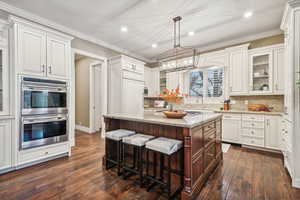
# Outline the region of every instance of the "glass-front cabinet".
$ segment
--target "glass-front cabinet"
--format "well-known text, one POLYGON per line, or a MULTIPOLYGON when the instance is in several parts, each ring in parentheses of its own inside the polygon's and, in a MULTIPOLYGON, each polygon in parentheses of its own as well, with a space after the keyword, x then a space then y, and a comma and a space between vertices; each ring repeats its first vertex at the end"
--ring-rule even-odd
POLYGON ((8 86, 9 84, 9 76, 8 57, 8 39, 7 41, 8 36, 8 32, 7 28, 5 24, 3 25, 0 21, 0 115, 8 115, 9 113, 9 90, 8 86))
POLYGON ((249 55, 250 63, 249 62, 250 69, 250 89, 249 87, 250 93, 257 93, 255 94, 264 93, 272 93, 272 87, 273 89, 272 82, 272 70, 273 66, 272 59, 273 61, 272 54, 273 56, 272 51, 267 51, 263 52, 258 53, 260 54, 252 53, 249 55))

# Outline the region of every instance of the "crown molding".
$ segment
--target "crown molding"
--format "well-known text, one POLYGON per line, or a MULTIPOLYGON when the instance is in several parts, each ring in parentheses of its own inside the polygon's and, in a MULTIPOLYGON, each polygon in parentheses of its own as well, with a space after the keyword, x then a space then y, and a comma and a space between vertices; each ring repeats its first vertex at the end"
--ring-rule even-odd
POLYGON ((280 27, 282 29, 280 30, 285 30, 286 26, 287 26, 288 18, 289 17, 291 12, 292 12, 292 10, 300 7, 300 0, 291 0, 287 2, 285 8, 283 16, 280 27))
POLYGON ((131 52, 127 50, 111 44, 99 39, 80 32, 62 25, 42 17, 32 13, 20 8, 15 7, 9 4, 0 1, 0 10, 4 10, 3 11, 21 18, 43 25, 61 32, 78 38, 98 45, 121 53, 135 58, 146 62, 151 62, 151 60, 137 54, 131 52))
MULTIPOLYGON (((279 29, 273 29, 275 30, 267 31, 262 33, 250 35, 232 40, 223 42, 214 43, 210 45, 202 45, 205 47, 197 47, 197 51, 207 51, 215 49, 222 48, 228 46, 236 45, 255 40, 260 39, 277 35, 282 34, 284 33, 279 29)), ((246 43, 245 45, 247 45, 246 43)), ((233 48, 232 46, 231 48, 233 48)))

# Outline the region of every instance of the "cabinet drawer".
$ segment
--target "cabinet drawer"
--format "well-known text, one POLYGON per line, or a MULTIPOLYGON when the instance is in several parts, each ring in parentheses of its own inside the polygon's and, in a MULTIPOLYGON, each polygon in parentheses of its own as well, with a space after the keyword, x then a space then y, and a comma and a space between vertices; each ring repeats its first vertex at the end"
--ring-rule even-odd
POLYGON ((241 120, 241 114, 223 114, 223 119, 228 119, 241 120))
POLYGON ((215 130, 216 129, 216 125, 215 122, 213 122, 206 124, 204 127, 204 134, 210 132, 211 130, 215 130))
POLYGON ((216 132, 215 131, 211 131, 208 133, 204 133, 204 146, 210 145, 208 144, 212 142, 210 141, 215 141, 216 139, 216 132))
POLYGON ((244 114, 243 116, 242 114, 242 120, 245 121, 253 121, 260 122, 264 122, 264 116, 262 115, 248 115, 244 114))
POLYGON ((250 121, 243 121, 242 123, 242 127, 245 128, 261 129, 264 129, 264 122, 250 121))
POLYGON ((258 138, 247 136, 242 136, 242 143, 246 145, 256 146, 260 147, 264 147, 264 139, 262 138, 258 138))
POLYGON ((128 71, 123 71, 123 78, 133 80, 144 81, 144 76, 141 74, 136 73, 128 71))
POLYGON ((206 150, 205 148, 204 157, 204 169, 206 169, 215 158, 216 156, 216 148, 215 143, 212 143, 206 150))
POLYGON ((255 137, 264 138, 264 129, 251 129, 245 128, 243 129, 242 130, 242 135, 247 136, 251 136, 255 137))
POLYGON ((45 147, 37 149, 38 148, 26 150, 20 152, 19 163, 20 164, 24 164, 30 162, 32 162, 47 158, 53 156, 54 156, 68 152, 69 148, 69 144, 63 143, 65 144, 61 144, 49 147, 45 147))

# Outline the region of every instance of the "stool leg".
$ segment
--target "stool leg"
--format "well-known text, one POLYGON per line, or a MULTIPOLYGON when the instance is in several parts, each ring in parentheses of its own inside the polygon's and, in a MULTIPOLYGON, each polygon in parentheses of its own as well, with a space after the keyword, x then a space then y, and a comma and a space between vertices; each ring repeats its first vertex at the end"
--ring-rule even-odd
POLYGON ((184 183, 184 151, 182 147, 181 154, 181 186, 183 189, 184 183))
POLYGON ((118 141, 117 146, 117 156, 118 170, 118 176, 122 175, 121 174, 121 157, 120 159, 121 155, 121 149, 120 144, 121 146, 121 141, 118 141))
POLYGON ((167 170, 168 171, 167 174, 167 191, 168 199, 170 199, 171 195, 171 156, 168 155, 167 157, 168 161, 168 165, 167 170))
POLYGON ((153 166, 154 178, 156 178, 157 174, 157 153, 156 152, 152 152, 154 153, 154 157, 153 166))
POLYGON ((125 155, 126 149, 126 145, 127 144, 123 143, 122 148, 123 149, 122 154, 122 162, 123 174, 123 178, 125 181, 126 177, 125 179, 126 174, 126 170, 123 168, 126 167, 126 153, 125 155))
POLYGON ((162 154, 160 154, 160 178, 163 182, 164 176, 164 155, 162 154))
POLYGON ((146 149, 146 176, 149 176, 149 150, 146 149))
POLYGON ((138 164, 139 171, 140 185, 142 188, 143 184, 143 166, 142 159, 143 153, 142 155, 143 151, 143 147, 139 147, 139 156, 138 154, 139 158, 138 156, 139 162, 139 166, 138 164))
POLYGON ((137 168, 136 167, 136 149, 133 145, 133 169, 137 168))

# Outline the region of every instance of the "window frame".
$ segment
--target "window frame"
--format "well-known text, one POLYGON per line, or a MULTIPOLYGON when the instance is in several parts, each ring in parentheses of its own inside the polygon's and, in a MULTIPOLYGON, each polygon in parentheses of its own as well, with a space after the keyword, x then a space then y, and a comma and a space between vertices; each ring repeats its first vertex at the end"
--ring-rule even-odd
POLYGON ((221 104, 225 99, 225 85, 226 67, 224 66, 212 66, 214 67, 209 66, 211 67, 197 68, 199 69, 192 70, 187 73, 188 87, 187 86, 188 92, 188 96, 186 100, 187 103, 206 104, 221 104), (218 97, 208 97, 207 87, 208 83, 208 71, 213 70, 221 69, 222 67, 223 71, 223 79, 222 96, 218 97), (199 96, 190 96, 190 86, 191 82, 190 77, 190 73, 195 72, 200 72, 202 71, 203 73, 203 97, 199 96))

